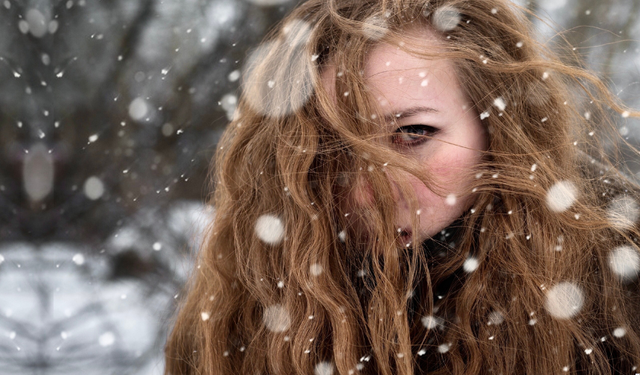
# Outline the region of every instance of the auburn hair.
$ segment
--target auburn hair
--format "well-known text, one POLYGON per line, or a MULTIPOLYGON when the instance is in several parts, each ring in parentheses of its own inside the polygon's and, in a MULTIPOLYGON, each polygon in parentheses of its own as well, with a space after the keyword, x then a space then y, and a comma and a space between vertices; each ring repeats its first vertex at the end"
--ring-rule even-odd
MULTIPOLYGON (((222 137, 212 167, 213 206, 217 209, 201 247, 193 273, 166 348, 166 374, 443 374, 533 374, 570 373, 601 374, 632 373, 640 363, 638 267, 637 185, 614 167, 619 160, 605 147, 620 138, 612 118, 629 115, 596 75, 574 63, 565 63, 534 38, 528 12, 505 0, 308 0, 295 9, 254 53, 246 72, 236 115, 222 137), (390 181, 397 172, 414 174, 435 192, 445 192, 417 162, 388 146, 382 124, 385 116, 375 104, 363 74, 368 51, 385 42, 424 59, 450 58, 462 86, 488 134, 489 145, 474 173, 474 205, 445 232, 423 243, 402 244, 392 219, 396 209, 390 181), (355 182, 365 179, 373 195, 370 205, 353 213, 344 208, 355 182), (437 52, 425 49, 414 31, 423 28, 436 32, 444 47, 437 52), (332 89, 323 84, 322 73, 334 69, 332 89), (626 257, 626 272, 619 272, 619 253, 626 257)), ((412 190, 400 182, 400 190, 417 209, 412 190)))

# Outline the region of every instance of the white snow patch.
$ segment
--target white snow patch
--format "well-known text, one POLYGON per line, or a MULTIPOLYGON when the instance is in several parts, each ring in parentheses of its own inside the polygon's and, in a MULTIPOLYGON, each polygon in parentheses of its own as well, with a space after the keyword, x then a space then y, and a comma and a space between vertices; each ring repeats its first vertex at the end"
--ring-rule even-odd
POLYGON ((332 375, 334 371, 334 368, 332 363, 325 361, 324 361, 317 363, 314 369, 314 375, 332 375))
POLYGON ((488 321, 488 325, 498 325, 504 322, 504 315, 499 311, 493 311, 489 314, 488 321))
POLYGON ((115 336, 112 332, 108 331, 99 336, 98 340, 100 345, 104 347, 110 346, 114 344, 115 340, 115 336))
POLYGON ((316 276, 316 277, 322 274, 323 270, 323 266, 317 263, 315 263, 310 266, 310 272, 312 276, 316 276))
POLYGON ((276 216, 268 214, 260 216, 256 222, 255 229, 256 235, 264 242, 268 244, 274 245, 280 243, 284 236, 284 225, 281 219, 276 216))
POLYGON ((141 97, 136 97, 129 105, 128 112, 130 117, 134 120, 139 121, 145 117, 149 111, 149 106, 146 100, 141 97))
POLYGON ((440 326, 442 326, 443 322, 444 322, 442 318, 436 316, 430 315, 429 316, 425 316, 421 318, 421 321, 424 327, 428 329, 434 329, 440 326))
POLYGON ((636 200, 628 196, 623 195, 615 198, 611 201, 607 208, 607 217, 610 224, 614 227, 618 229, 624 230, 633 228, 640 217, 640 207, 636 201, 636 200))
POLYGON ((550 11, 562 8, 566 6, 567 2, 567 0, 540 0, 538 5, 546 11, 550 11))
POLYGON ((456 28, 462 19, 459 11, 455 7, 448 5, 444 5, 435 10, 432 21, 434 27, 437 30, 444 32, 450 31, 456 28))
POLYGON ((34 37, 39 38, 43 37, 47 33, 48 27, 48 22, 44 14, 40 10, 31 8, 27 11, 25 17, 26 22, 28 26, 27 30, 28 29, 34 37))
POLYGON ((387 23, 385 19, 379 15, 373 15, 364 20, 362 27, 362 30, 366 37, 374 41, 379 40, 385 36, 388 31, 388 27, 387 23))
POLYGON ((291 319, 289 314, 287 310, 281 304, 278 304, 267 307, 264 311, 263 316, 263 321, 267 329, 273 332, 282 332, 286 331, 289 327, 291 323, 291 319))
POLYGON ((227 78, 230 82, 234 82, 238 80, 241 76, 241 72, 239 70, 235 70, 231 72, 230 72, 227 78))
POLYGON ((463 270, 468 273, 474 272, 478 267, 479 263, 478 259, 473 257, 468 257, 463 264, 463 270))
POLYGON ((245 79, 244 96, 251 108, 261 114, 275 118, 280 118, 295 112, 301 108, 309 99, 313 91, 313 78, 311 74, 314 63, 311 59, 306 48, 312 29, 309 23, 301 20, 292 20, 283 27, 283 37, 261 45, 250 54, 243 76, 245 79), (282 60, 282 56, 288 56, 286 60, 282 60))
POLYGON ((547 193, 546 198, 547 205, 553 212, 564 212, 575 203, 578 195, 578 190, 572 182, 568 181, 559 181, 552 186, 547 193))
POLYGON ((629 128, 625 126, 622 126, 619 130, 620 135, 624 137, 627 137, 625 136, 629 135, 629 128))
POLYGON ((573 317, 579 313, 584 303, 584 294, 581 288, 577 285, 571 282, 562 282, 550 288, 546 296, 545 308, 551 316, 557 319, 568 319, 573 317))
POLYGON ((626 329, 623 327, 619 327, 615 329, 614 329, 612 333, 614 337, 619 338, 624 337, 626 334, 626 329))
POLYGON ((338 233, 338 237, 341 242, 344 243, 346 242, 346 234, 345 230, 343 230, 338 233))
POLYGON ((456 204, 457 199, 456 195, 452 194, 448 194, 446 197, 445 202, 447 205, 452 206, 456 204))
POLYGON ((613 249, 608 258, 611 269, 614 273, 624 280, 627 281, 635 279, 640 269, 640 255, 636 249, 627 245, 623 245, 613 249))
POLYGON ((31 201, 37 202, 42 200, 52 192, 54 185, 55 170, 53 157, 47 148, 44 144, 39 143, 29 148, 29 153, 25 155, 22 170, 24 189, 31 201))
POLYGON ((500 111, 504 111, 506 108, 506 103, 502 97, 499 97, 494 100, 493 105, 497 107, 500 111))
POLYGON ((232 121, 235 117, 237 106, 237 99, 236 95, 229 93, 231 94, 226 94, 221 98, 220 103, 221 107, 225 110, 226 116, 229 121, 232 121))
POLYGON ((72 261, 77 265, 82 265, 85 263, 85 259, 83 255, 83 254, 78 253, 73 256, 72 261))
POLYGON ((91 176, 85 181, 83 190, 86 196, 91 200, 96 200, 100 198, 104 193, 105 189, 102 180, 95 176, 91 176))

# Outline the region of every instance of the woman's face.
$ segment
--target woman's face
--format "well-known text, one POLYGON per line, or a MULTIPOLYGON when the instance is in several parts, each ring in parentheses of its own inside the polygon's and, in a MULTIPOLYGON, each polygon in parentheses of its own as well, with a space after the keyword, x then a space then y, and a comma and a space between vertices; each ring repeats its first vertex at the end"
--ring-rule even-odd
MULTIPOLYGON (((395 133, 389 143, 400 152, 422 164, 437 188, 434 192, 414 176, 403 172, 396 179, 401 178, 413 188, 419 207, 419 233, 412 233, 411 222, 417 211, 409 207, 408 201, 395 189, 397 206, 394 225, 403 233, 402 240, 408 243, 414 235, 419 242, 436 234, 462 215, 473 203, 470 186, 475 176, 473 169, 480 162, 482 151, 487 149, 487 136, 478 116, 462 89, 452 63, 447 60, 427 60, 415 57, 389 44, 379 44, 369 54, 365 69, 365 79, 386 118, 390 119, 395 117, 395 121, 387 121, 388 133, 395 133), (429 138, 415 136, 428 134, 429 138)), ((364 205, 373 198, 369 186, 360 179, 352 193, 350 204, 364 205)), ((422 33, 421 37, 426 49, 438 49, 440 43, 432 33, 422 33)))

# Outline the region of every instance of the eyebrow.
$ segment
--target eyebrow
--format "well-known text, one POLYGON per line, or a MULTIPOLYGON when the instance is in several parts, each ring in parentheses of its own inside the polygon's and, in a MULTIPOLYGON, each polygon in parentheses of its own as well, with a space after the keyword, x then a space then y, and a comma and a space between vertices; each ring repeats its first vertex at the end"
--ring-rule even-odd
POLYGON ((440 112, 436 109, 429 107, 419 106, 412 107, 399 111, 395 111, 390 114, 384 116, 384 120, 388 123, 419 114, 424 113, 436 113, 440 112))

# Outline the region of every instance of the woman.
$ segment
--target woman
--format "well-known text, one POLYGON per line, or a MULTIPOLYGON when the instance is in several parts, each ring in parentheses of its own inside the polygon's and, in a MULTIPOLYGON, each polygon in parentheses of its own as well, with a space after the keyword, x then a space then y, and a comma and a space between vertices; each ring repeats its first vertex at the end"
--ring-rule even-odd
POLYGON ((610 107, 628 117, 594 74, 564 64, 534 41, 524 14, 507 0, 311 0, 298 7, 256 52, 247 72, 238 111, 220 143, 214 166, 216 217, 203 244, 194 277, 166 348, 167 374, 389 374, 440 373, 467 374, 635 373, 640 362, 638 222, 638 187, 609 164, 598 141, 615 135, 610 107))

